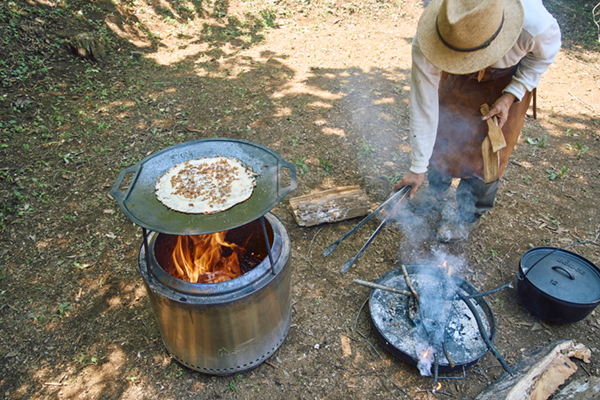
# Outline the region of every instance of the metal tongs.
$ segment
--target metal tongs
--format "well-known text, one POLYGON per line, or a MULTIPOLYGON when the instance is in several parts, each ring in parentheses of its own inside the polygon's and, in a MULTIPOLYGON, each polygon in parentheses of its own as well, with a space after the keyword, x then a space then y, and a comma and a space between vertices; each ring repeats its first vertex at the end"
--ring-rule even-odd
POLYGON ((327 248, 323 253, 323 257, 327 257, 334 251, 335 251, 339 244, 363 225, 389 205, 396 201, 389 212, 381 223, 354 257, 350 258, 342 267, 340 271, 342 274, 348 271, 351 267, 375 238, 387 222, 394 217, 397 212, 407 199, 407 196, 411 189, 411 186, 404 186, 378 207, 370 214, 362 220, 353 228, 341 237, 334 243, 327 248))

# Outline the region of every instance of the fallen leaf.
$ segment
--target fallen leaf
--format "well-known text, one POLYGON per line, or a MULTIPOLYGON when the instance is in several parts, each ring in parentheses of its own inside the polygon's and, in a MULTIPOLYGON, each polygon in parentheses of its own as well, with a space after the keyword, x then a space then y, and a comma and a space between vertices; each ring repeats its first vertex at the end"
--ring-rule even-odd
POLYGON ((535 332, 536 331, 542 330, 543 328, 541 324, 539 323, 535 323, 531 329, 531 331, 535 332))
POLYGON ((350 343, 350 339, 345 335, 340 335, 340 337, 342 348, 343 357, 347 357, 351 356, 352 352, 350 343))
POLYGON ((93 265, 89 264, 85 263, 86 264, 81 264, 76 261, 74 261, 74 263, 75 267, 76 267, 83 270, 88 268, 92 266, 93 265))

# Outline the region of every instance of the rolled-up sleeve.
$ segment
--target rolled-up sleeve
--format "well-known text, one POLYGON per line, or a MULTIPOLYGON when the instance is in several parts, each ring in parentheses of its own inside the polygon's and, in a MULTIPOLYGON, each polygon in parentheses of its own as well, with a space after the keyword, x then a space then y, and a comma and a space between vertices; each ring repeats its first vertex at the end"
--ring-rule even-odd
POLYGON ((410 125, 411 133, 410 141, 411 147, 411 157, 412 161, 410 171, 414 173, 426 173, 433 150, 436 137, 439 115, 439 99, 438 90, 440 79, 440 70, 427 61, 417 45, 415 36, 412 47, 411 93, 411 121, 410 125))
MULTIPOLYGON (((538 86, 542 75, 554 61, 561 47, 561 33, 558 25, 555 20, 541 33, 535 37, 523 38, 519 39, 528 44, 527 53, 521 60, 515 75, 510 83, 503 91, 515 95, 518 100, 521 100, 527 91, 531 91, 538 86)), ((527 34, 525 31, 522 36, 527 34)))

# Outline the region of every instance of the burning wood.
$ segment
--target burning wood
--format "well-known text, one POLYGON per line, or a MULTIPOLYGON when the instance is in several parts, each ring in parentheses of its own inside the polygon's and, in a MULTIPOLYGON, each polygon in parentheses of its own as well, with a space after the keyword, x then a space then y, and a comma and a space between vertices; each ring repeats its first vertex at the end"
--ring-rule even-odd
POLYGON ((449 278, 450 276, 451 278, 454 269, 452 265, 448 266, 447 265, 447 261, 444 261, 442 265, 443 270, 445 271, 449 278))
POLYGON ((177 241, 172 257, 174 264, 174 271, 167 271, 172 275, 179 279, 194 283, 214 283, 226 281, 243 275, 240 268, 240 254, 245 253, 245 246, 241 247, 236 244, 225 241, 225 237, 228 231, 224 231, 211 234, 187 236, 178 236, 177 241), (223 254, 227 248, 230 254, 225 257, 223 254))
POLYGON ((406 267, 402 264, 401 266, 402 270, 407 286, 412 293, 415 298, 418 307, 418 303, 420 303, 420 299, 418 294, 414 288, 411 282, 407 272, 406 267))
POLYGON ((414 362, 423 376, 433 376, 435 385, 428 391, 436 393, 437 389, 438 379, 462 379, 460 378, 440 378, 437 372, 452 370, 458 367, 465 367, 476 361, 489 350, 495 355, 507 372, 510 368, 492 344, 496 328, 491 310, 485 301, 478 300, 483 296, 511 286, 506 285, 486 293, 479 292, 467 282, 456 276, 454 267, 448 261, 437 267, 421 264, 416 264, 390 271, 376 283, 383 286, 367 285, 381 290, 372 292, 370 304, 372 318, 378 333, 388 349, 402 359, 410 363, 414 362), (407 297, 405 301, 398 301, 397 297, 392 293, 400 294, 407 297))
POLYGON ((431 367, 433 363, 435 355, 435 348, 429 345, 419 344, 420 345, 417 346, 421 348, 417 349, 417 354, 420 354, 418 361, 417 367, 419 370, 422 376, 431 376, 431 367))
POLYGON ((410 292, 405 290, 402 290, 383 285, 381 285, 374 283, 357 279, 354 279, 354 283, 373 288, 373 289, 377 289, 387 291, 405 296, 409 296, 410 297, 414 295, 410 292))

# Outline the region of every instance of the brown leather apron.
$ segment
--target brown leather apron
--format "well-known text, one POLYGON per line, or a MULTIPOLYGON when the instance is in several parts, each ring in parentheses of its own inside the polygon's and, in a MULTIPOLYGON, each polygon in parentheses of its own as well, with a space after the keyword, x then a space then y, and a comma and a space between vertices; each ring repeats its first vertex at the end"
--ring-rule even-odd
MULTIPOLYGON (((457 75, 442 73, 439 91, 439 100, 440 104, 437 137, 430 163, 431 168, 443 174, 458 178, 470 178, 474 176, 483 179, 483 161, 481 148, 488 131, 487 122, 481 120, 480 106, 486 102, 490 107, 502 95, 502 91, 510 82, 517 68, 515 66, 507 69, 486 69, 482 79, 478 81, 479 73, 467 75, 457 75)), ((521 101, 513 103, 510 109, 508 119, 502 129, 506 142, 506 147, 499 151, 499 174, 503 175, 507 162, 520 134, 531 98, 531 92, 527 92, 521 101)))

